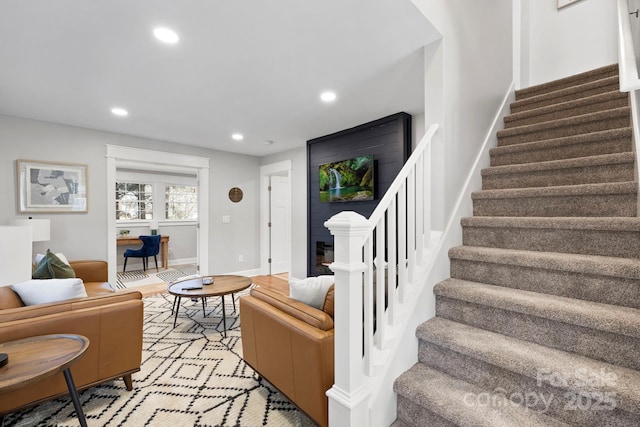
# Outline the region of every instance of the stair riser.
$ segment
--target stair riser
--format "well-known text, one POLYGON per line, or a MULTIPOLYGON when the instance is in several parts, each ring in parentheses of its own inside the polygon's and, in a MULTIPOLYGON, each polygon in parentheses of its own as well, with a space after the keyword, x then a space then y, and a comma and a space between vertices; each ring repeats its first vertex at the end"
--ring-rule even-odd
POLYGON ((498 146, 505 146, 523 143, 575 136, 601 131, 623 128, 630 126, 630 118, 627 114, 604 120, 595 120, 590 122, 573 124, 568 124, 564 126, 552 127, 511 135, 500 134, 498 137, 498 146))
POLYGON ((618 76, 619 72, 617 65, 615 66, 608 66, 579 75, 571 76, 567 78, 554 81, 543 84, 521 89, 516 91, 516 99, 520 100, 528 98, 533 96, 537 96, 556 91, 566 88, 592 82, 610 77, 618 76))
POLYGON ((460 300, 437 296, 436 303, 436 312, 438 316, 476 327, 496 332, 519 339, 570 352, 632 369, 640 369, 640 361, 637 356, 640 352, 640 339, 636 338, 552 320, 545 318, 487 306, 460 300), (612 352, 613 347, 616 351, 612 352))
POLYGON ((505 128, 509 128, 526 125, 535 124, 547 121, 570 117, 585 114, 592 113, 604 110, 628 106, 628 101, 627 96, 615 99, 602 101, 582 106, 578 106, 556 111, 519 118, 511 116, 504 121, 505 125, 505 128))
POLYGON ((568 253, 629 258, 640 258, 640 232, 632 231, 602 230, 570 229, 523 228, 507 227, 489 227, 463 226, 463 244, 469 246, 491 247, 496 248, 568 253))
POLYGON ((399 394, 397 398, 397 418, 407 425, 417 427, 427 426, 440 427, 456 427, 456 424, 449 421, 437 415, 425 408, 413 402, 409 399, 399 394))
POLYGON ((517 113, 552 105, 565 102, 572 101, 591 96, 619 90, 619 86, 618 82, 604 83, 601 85, 594 85, 594 87, 584 88, 578 88, 574 91, 568 91, 568 93, 562 94, 558 94, 558 96, 554 96, 551 94, 538 100, 522 100, 523 102, 516 101, 510 105, 510 109, 511 113, 517 113))
POLYGON ((636 193, 617 194, 554 196, 520 197, 490 199, 486 198, 473 200, 473 216, 546 217, 555 217, 559 216, 572 217, 604 217, 609 216, 618 217, 636 217, 636 193))
POLYGON ((619 138, 621 139, 603 140, 574 144, 570 144, 546 148, 501 154, 491 154, 491 166, 497 166, 530 163, 584 157, 598 155, 628 152, 632 151, 632 143, 630 138, 619 138))
POLYGON ((558 169, 541 171, 528 172, 504 174, 495 174, 483 176, 482 183, 483 190, 494 189, 525 188, 584 184, 614 182, 624 182, 633 181, 634 177, 634 167, 633 163, 620 163, 618 164, 613 164, 573 168, 558 169))
MULTIPOLYGON (((617 396, 613 395, 616 408, 611 410, 578 410, 576 394, 563 387, 560 379, 554 387, 544 380, 557 373, 545 371, 543 366, 539 374, 541 381, 536 377, 530 378, 482 361, 421 340, 419 346, 419 361, 429 366, 485 389, 489 392, 501 392, 513 401, 522 402, 531 410, 538 411, 572 425, 589 426, 602 426, 606 425, 625 426, 640 425, 640 415, 620 410, 622 403, 617 396)), ((597 401, 598 395, 589 395, 590 399, 584 399, 583 405, 593 408, 597 401)), ((615 393, 615 387, 609 387, 605 384, 597 390, 602 393, 615 393)), ((570 372, 576 372, 581 366, 572 366, 570 372)), ((610 404, 602 404, 600 408, 611 408, 610 404)), ((474 398, 480 400, 482 395, 474 398)), ((465 404, 463 399, 459 405, 465 404)), ((469 400, 475 396, 468 396, 469 400)))
POLYGON ((617 277, 582 274, 570 272, 497 263, 458 259, 452 258, 451 263, 451 277, 459 279, 523 290, 549 294, 609 304, 636 308, 640 308, 640 280, 636 280, 617 277))

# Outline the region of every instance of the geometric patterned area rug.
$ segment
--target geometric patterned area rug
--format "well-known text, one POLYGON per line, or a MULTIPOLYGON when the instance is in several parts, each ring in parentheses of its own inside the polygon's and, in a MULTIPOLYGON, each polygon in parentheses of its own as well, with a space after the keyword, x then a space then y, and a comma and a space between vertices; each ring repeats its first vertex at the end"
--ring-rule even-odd
MULTIPOLYGON (((173 296, 165 294, 145 297, 142 365, 140 372, 133 374, 133 391, 127 391, 121 379, 82 391, 80 398, 89 426, 168 426, 172 427, 195 426, 315 426, 312 421, 266 381, 258 381, 258 376, 242 359, 239 317, 233 310, 232 297, 225 298, 227 317, 227 339, 222 336, 221 298, 215 297, 207 299, 206 312, 208 316, 203 317, 201 300, 193 301, 184 298, 179 313, 177 325, 174 329, 172 312, 173 296)), ((4 426, 48 426, 69 427, 79 425, 70 398, 61 398, 30 409, 5 416, 4 426)))
POLYGON ((117 272, 117 287, 121 289, 126 289, 126 283, 131 282, 140 281, 148 278, 149 276, 145 271, 141 270, 133 270, 125 272, 117 272))
POLYGON ((180 279, 184 278, 188 276, 195 275, 195 272, 190 274, 186 273, 181 270, 170 269, 166 271, 157 273, 155 276, 160 279, 168 283, 180 279))
POLYGON ((195 264, 187 264, 183 265, 178 265, 157 271, 154 267, 145 271, 141 270, 131 270, 124 273, 118 271, 117 275, 116 288, 121 289, 134 288, 140 286, 165 282, 169 283, 185 277, 196 275, 197 271, 195 264))

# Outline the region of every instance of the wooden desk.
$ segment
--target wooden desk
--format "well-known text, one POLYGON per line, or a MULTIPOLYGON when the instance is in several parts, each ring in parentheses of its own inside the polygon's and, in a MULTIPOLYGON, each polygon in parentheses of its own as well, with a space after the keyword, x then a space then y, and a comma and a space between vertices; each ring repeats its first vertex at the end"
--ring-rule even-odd
POLYGON ((0 344, 0 351, 9 355, 8 364, 0 369, 0 398, 3 393, 34 383, 44 378, 63 372, 67 385, 70 394, 81 426, 87 426, 85 417, 71 373, 69 368, 83 356, 89 345, 89 341, 85 336, 66 334, 57 334, 32 337, 0 344))
MULTIPOLYGON (((168 249, 169 235, 161 235, 161 250, 160 250, 162 261, 162 267, 167 270, 168 267, 168 249)), ((142 244, 141 240, 137 237, 132 237, 126 236, 124 237, 117 237, 117 246, 126 245, 138 245, 142 244)))

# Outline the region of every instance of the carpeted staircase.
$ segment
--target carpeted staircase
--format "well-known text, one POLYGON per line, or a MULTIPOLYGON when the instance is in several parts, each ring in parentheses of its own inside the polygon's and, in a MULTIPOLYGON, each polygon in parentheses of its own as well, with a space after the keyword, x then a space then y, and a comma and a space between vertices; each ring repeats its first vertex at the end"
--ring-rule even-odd
POLYGON ((393 426, 639 426, 640 422, 640 235, 628 95, 618 92, 617 66, 609 66, 560 80, 518 91, 504 129, 498 132, 498 147, 491 150, 491 166, 482 172, 483 190, 473 194, 474 217, 463 219, 463 246, 450 249, 451 277, 435 286, 437 316, 418 326, 419 362, 397 379, 394 388, 398 394, 397 419, 393 426))

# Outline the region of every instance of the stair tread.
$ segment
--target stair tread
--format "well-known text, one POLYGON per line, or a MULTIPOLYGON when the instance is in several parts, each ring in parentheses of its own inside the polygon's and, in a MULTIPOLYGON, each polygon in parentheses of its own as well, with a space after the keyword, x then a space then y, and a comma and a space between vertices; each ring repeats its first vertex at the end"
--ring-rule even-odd
POLYGON ((455 259, 493 263, 506 264, 518 266, 588 274, 599 276, 607 276, 640 280, 640 261, 636 259, 577 254, 549 252, 507 249, 473 246, 457 246, 449 250, 449 257, 455 259))
POLYGON ((521 95, 521 91, 516 93, 516 100, 509 105, 512 109, 542 102, 587 91, 592 89, 610 85, 617 85, 619 80, 618 76, 609 76, 565 87, 560 87, 539 94, 518 99, 518 95, 521 95))
POLYGON ((638 184, 635 182, 614 182, 612 183, 603 183, 589 184, 569 185, 546 187, 537 187, 506 189, 483 190, 472 193, 472 199, 490 199, 545 196, 550 197, 585 195, 619 194, 630 193, 637 193, 638 184))
POLYGON ((613 333, 640 338, 640 310, 626 307, 621 307, 595 302, 516 289, 450 278, 436 285, 434 291, 436 295, 534 316, 613 333))
POLYGON ((539 131, 547 131, 556 128, 579 125, 587 123, 592 123, 596 121, 602 121, 626 115, 630 115, 630 107, 627 106, 596 112, 584 114, 566 118, 556 119, 533 124, 522 125, 497 131, 497 137, 501 138, 529 133, 539 131))
POLYGON ((636 232, 640 231, 640 217, 514 217, 492 216, 475 216, 473 217, 466 217, 461 219, 461 226, 488 227, 503 228, 507 227, 514 228, 562 229, 596 230, 609 231, 627 231, 636 232))
POLYGON ((578 371, 593 373, 605 372, 615 378, 614 390, 615 390, 617 407, 633 413, 640 413, 640 372, 555 349, 466 325, 439 317, 435 317, 419 325, 415 333, 419 339, 532 379, 548 383, 545 379, 539 377, 539 369, 544 368, 547 372, 561 373, 564 381, 561 388, 577 392, 600 393, 607 390, 601 383, 585 381, 578 371))
POLYGON ((502 395, 495 393, 489 393, 499 402, 498 408, 487 405, 478 404, 477 400, 471 398, 488 392, 470 383, 455 378, 421 363, 417 363, 397 379, 394 385, 394 390, 399 394, 406 397, 421 406, 438 415, 459 425, 464 425, 506 427, 517 425, 536 426, 563 426, 567 425, 546 415, 528 409, 522 406, 512 404, 502 395))
POLYGON ((620 100, 628 98, 628 94, 620 91, 610 91, 600 94, 592 95, 586 97, 545 106, 519 112, 513 113, 505 117, 504 122, 507 123, 534 117, 553 113, 580 107, 594 105, 592 104, 616 100, 620 100))
POLYGON ((574 417, 559 411, 553 413, 565 421, 634 422, 640 414, 640 373, 635 356, 640 332, 640 259, 634 257, 639 247, 640 218, 636 216, 638 185, 631 168, 636 159, 632 147, 631 111, 628 94, 620 92, 616 64, 604 67, 516 91, 516 101, 511 103, 512 114, 504 118, 506 128, 497 132, 498 146, 490 150, 492 166, 481 171, 484 189, 472 193, 474 216, 461 219, 464 243, 483 246, 461 246, 450 248, 451 277, 434 286, 439 315, 419 325, 415 332, 420 342, 419 362, 397 379, 394 388, 400 395, 405 423, 413 425, 412 412, 435 415, 456 425, 568 425, 522 406, 509 405, 504 394, 496 395, 503 383, 516 390, 527 388, 537 391, 551 389, 561 400, 566 390, 578 395, 612 392, 619 415, 574 417), (483 406, 464 399, 470 395, 486 394, 505 404, 483 406), (599 373, 614 381, 585 381, 585 371, 590 379, 599 373))
POLYGON ((539 162, 511 165, 492 166, 481 171, 482 176, 523 173, 545 171, 563 169, 580 168, 609 165, 628 163, 633 163, 635 159, 635 154, 630 151, 625 153, 618 153, 592 156, 539 162))
POLYGON ((537 92, 546 88, 576 86, 575 82, 583 82, 595 77, 597 81, 603 78, 598 76, 608 75, 606 74, 617 75, 618 73, 618 63, 613 64, 590 70, 551 81, 516 90, 516 96, 528 96, 528 94, 537 92))
POLYGON ((631 138, 632 134, 632 128, 626 127, 624 128, 612 129, 573 136, 563 137, 537 141, 495 147, 490 149, 490 155, 503 154, 547 148, 563 146, 570 144, 576 144, 601 140, 620 138, 631 138))

